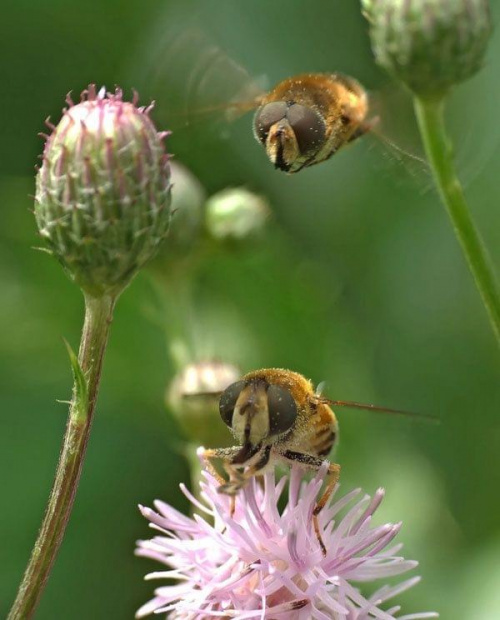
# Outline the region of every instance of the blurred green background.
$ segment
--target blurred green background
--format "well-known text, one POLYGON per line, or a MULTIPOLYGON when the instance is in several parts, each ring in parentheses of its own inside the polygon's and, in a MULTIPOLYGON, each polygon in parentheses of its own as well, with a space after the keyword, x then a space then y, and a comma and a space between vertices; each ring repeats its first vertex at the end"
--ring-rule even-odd
MULTIPOLYGON (((0 152, 0 472, 2 492, 0 586, 0 616, 6 615, 26 564, 48 496, 65 424, 66 406, 55 401, 70 396, 71 375, 62 337, 77 348, 83 312, 81 296, 52 258, 31 249, 38 244, 29 195, 33 193, 33 168, 43 144, 37 136, 47 115, 57 120, 67 91, 81 91, 89 82, 140 89, 142 101, 158 100, 153 117, 161 128, 174 128, 168 148, 195 172, 209 193, 241 184, 268 197, 274 212, 263 241, 214 255, 202 265, 196 283, 196 323, 189 326, 194 336, 194 356, 218 356, 248 369, 276 365, 298 370, 317 382, 325 380, 329 397, 377 403, 439 415, 441 426, 359 412, 340 410, 341 442, 335 459, 342 464, 342 490, 361 485, 370 494, 383 485, 388 493, 378 518, 405 522, 401 535, 407 556, 419 560, 423 582, 402 598, 404 612, 438 610, 443 618, 491 619, 499 617, 500 541, 500 411, 499 355, 483 308, 444 212, 423 167, 415 175, 367 138, 321 165, 290 177, 273 170, 251 132, 251 116, 245 116, 223 131, 208 118, 184 128, 177 115, 184 96, 182 82, 190 77, 183 51, 168 52, 171 32, 202 25, 208 37, 255 75, 267 75, 270 84, 302 71, 341 71, 356 77, 370 89, 391 92, 388 78, 373 65, 366 28, 356 2, 337 0, 300 2, 224 0, 174 1, 90 0, 33 2, 20 0, 2 3, 0 70, 3 147, 0 152)), ((133 556, 134 540, 150 536, 136 506, 161 498, 188 510, 177 485, 190 475, 179 448, 179 430, 163 404, 164 390, 174 374, 161 325, 150 317, 158 306, 150 275, 142 272, 120 299, 108 349, 96 419, 76 503, 63 545, 38 612, 37 618, 132 618, 135 610, 151 596, 153 585, 141 579, 154 565, 133 556)), ((450 104, 450 120, 473 214, 498 267, 500 262, 499 148, 500 36, 494 36, 484 72, 456 91, 450 104)), ((414 142, 413 122, 407 100, 396 89, 388 120, 398 121, 397 139, 404 145, 414 142)), ((174 298, 165 317, 177 311, 174 298)))

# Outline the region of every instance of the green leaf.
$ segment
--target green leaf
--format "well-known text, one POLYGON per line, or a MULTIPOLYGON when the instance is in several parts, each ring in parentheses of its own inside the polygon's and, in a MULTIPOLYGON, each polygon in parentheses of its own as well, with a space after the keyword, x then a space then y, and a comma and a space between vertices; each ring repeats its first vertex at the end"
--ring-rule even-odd
POLYGON ((83 371, 78 360, 77 356, 67 341, 63 339, 68 352, 72 369, 74 380, 74 388, 73 397, 75 404, 75 410, 77 414, 77 417, 85 418, 88 408, 88 385, 83 371))

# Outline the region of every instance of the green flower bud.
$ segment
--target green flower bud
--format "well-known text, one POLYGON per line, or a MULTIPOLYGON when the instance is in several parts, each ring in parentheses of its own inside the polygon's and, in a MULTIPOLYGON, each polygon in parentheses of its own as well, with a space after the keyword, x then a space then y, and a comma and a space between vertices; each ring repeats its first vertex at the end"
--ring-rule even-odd
POLYGON ((146 261, 152 257, 167 233, 170 217, 170 169, 163 142, 167 132, 157 132, 149 116, 150 108, 138 108, 135 102, 123 102, 121 89, 107 95, 103 88, 98 94, 92 84, 82 95, 81 103, 74 105, 68 96, 69 108, 65 109, 61 121, 47 138, 43 155, 43 162, 36 179, 35 216, 41 236, 75 282, 87 293, 94 296, 119 294, 146 261))
POLYGON ((469 78, 480 70, 492 29, 488 0, 362 0, 363 9, 369 22, 372 46, 377 62, 418 96, 424 98, 440 98, 453 86, 469 78))
POLYGON ((172 199, 172 219, 168 243, 165 248, 167 252, 176 252, 181 249, 191 251, 193 243, 201 236, 203 221, 203 207, 206 197, 206 193, 200 182, 188 168, 176 161, 171 161, 172 199))
POLYGON ((210 197, 206 204, 206 224, 209 234, 217 240, 243 240, 261 231, 269 215, 269 207, 267 202, 261 197, 243 188, 235 188, 221 191, 210 197))
POLYGON ((228 363, 213 360, 194 363, 187 366, 175 377, 166 393, 166 405, 178 421, 186 438, 198 445, 203 445, 213 447, 228 445, 232 442, 232 437, 221 420, 218 406, 220 393, 231 384, 237 381, 241 376, 240 369, 228 363))

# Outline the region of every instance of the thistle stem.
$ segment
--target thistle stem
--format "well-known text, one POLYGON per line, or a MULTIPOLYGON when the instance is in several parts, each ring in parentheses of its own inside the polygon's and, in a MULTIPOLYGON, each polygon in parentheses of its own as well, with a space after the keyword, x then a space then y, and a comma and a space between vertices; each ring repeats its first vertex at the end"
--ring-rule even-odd
POLYGON ((415 109, 420 131, 428 159, 431 165, 435 181, 472 274, 486 309, 499 346, 500 344, 500 295, 493 268, 481 237, 472 220, 464 194, 454 168, 452 146, 446 132, 443 115, 444 99, 432 100, 424 100, 415 98, 415 109))
POLYGON ((76 376, 65 435, 54 482, 43 521, 15 601, 7 620, 27 620, 33 616, 47 581, 64 534, 71 513, 80 476, 91 427, 101 374, 101 370, 116 297, 106 296, 96 298, 85 295, 85 317, 78 358, 79 365, 86 380, 86 394, 82 393, 76 376))

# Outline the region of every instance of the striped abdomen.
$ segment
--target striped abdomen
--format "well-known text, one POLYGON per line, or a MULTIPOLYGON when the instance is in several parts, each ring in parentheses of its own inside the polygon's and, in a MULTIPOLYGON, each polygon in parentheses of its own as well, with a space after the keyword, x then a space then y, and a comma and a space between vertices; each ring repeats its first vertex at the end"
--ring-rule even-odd
POLYGON ((313 427, 315 432, 310 436, 310 447, 312 453, 322 458, 326 458, 333 448, 338 437, 338 425, 335 416, 329 406, 322 404, 318 406, 318 422, 315 421, 313 427))

